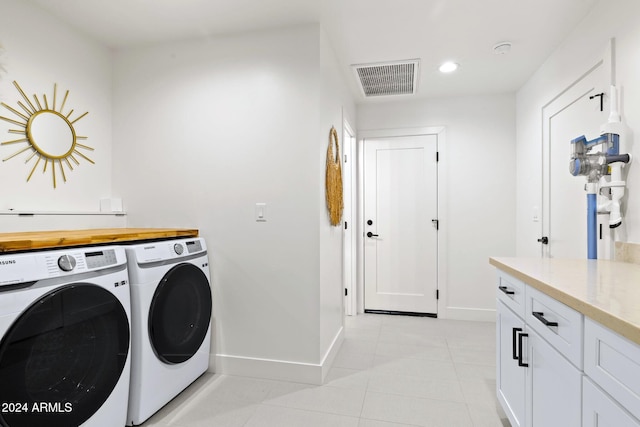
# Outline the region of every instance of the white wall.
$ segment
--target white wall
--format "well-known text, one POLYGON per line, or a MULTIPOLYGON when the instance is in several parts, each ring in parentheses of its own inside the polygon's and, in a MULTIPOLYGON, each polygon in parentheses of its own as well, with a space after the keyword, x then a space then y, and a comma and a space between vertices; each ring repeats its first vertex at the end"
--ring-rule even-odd
MULTIPOLYGON (((0 61, 6 72, 0 71, 0 101, 20 111, 19 102, 25 102, 12 83, 16 80, 33 102, 32 94, 37 94, 41 102, 45 96, 52 103, 54 83, 57 83, 57 108, 61 105, 65 92, 70 91, 64 110, 65 114, 73 107, 72 120, 88 110, 89 114, 74 124, 77 134, 89 137, 81 143, 95 148, 92 152, 82 151, 95 161, 94 165, 76 155, 80 164, 74 166, 73 172, 66 169, 67 183, 57 172, 57 188, 53 189, 50 163, 46 174, 42 170, 42 161, 28 183, 26 180, 35 162, 35 158, 25 165, 28 154, 24 153, 0 164, 0 180, 3 184, 0 206, 0 232, 119 227, 126 226, 126 217, 111 215, 77 215, 77 213, 97 213, 100 209, 100 198, 111 198, 111 53, 107 48, 78 33, 28 2, 11 0, 0 0, 0 43, 4 48, 0 61), (18 216, 16 212, 66 212, 74 215, 48 215, 18 216)), ((16 125, 0 119, 0 142, 18 139, 19 135, 8 133, 8 129, 17 129, 16 125)), ((0 158, 5 159, 27 145, 22 143, 0 146, 0 158)), ((0 115, 12 119, 19 118, 13 113, 2 106, 0 115)))
MULTIPOLYGON (((522 256, 540 256, 540 246, 536 241, 541 231, 540 224, 532 221, 533 207, 542 204, 542 137, 541 108, 578 77, 601 56, 607 48, 610 38, 616 37, 616 83, 621 94, 621 110, 623 119, 636 136, 640 131, 640 48, 640 3, 635 0, 601 0, 592 11, 572 32, 551 56, 517 93, 517 255, 522 256)), ((622 229, 617 232, 621 241, 640 242, 640 200, 637 196, 640 185, 640 171, 636 162, 629 165, 627 205, 622 229)), ((638 159, 640 154, 640 147, 632 139, 627 141, 621 141, 622 148, 638 159)))
MULTIPOLYGON (((57 188, 53 188, 50 164, 47 173, 42 173, 40 165, 28 184, 26 180, 35 160, 26 165, 27 152, 0 164, 0 180, 3 184, 0 212, 10 209, 17 211, 99 211, 99 198, 111 197, 111 56, 108 49, 74 31, 54 18, 27 2, 15 0, 0 0, 0 42, 6 50, 0 59, 7 73, 0 73, 0 100, 18 110, 18 101, 25 103, 12 83, 15 79, 29 97, 36 93, 41 101, 45 93, 51 103, 54 83, 58 85, 57 94, 59 106, 66 90, 70 91, 65 106, 65 114, 71 107, 75 110, 72 119, 87 111, 88 115, 74 124, 77 134, 89 137, 83 143, 96 149, 87 155, 95 161, 95 166, 77 156, 80 163, 71 171, 67 170, 67 183, 58 173, 57 188)), ((6 132, 17 126, 0 119, 0 141, 18 139, 17 135, 6 132)), ((26 145, 0 146, 0 157, 4 159, 26 145)), ((18 118, 6 108, 0 108, 0 115, 11 118, 18 118)))
MULTIPOLYGON (((215 353, 228 357, 230 368, 237 373, 257 367, 267 376, 270 367, 299 380, 319 381, 324 373, 322 364, 342 330, 341 267, 342 231, 328 226, 324 201, 324 152, 331 124, 341 129, 343 106, 355 118, 355 106, 338 71, 335 57, 318 25, 178 43, 121 51, 115 54, 24 1, 2 0, 0 41, 7 52, 0 58, 8 73, 0 75, 0 98, 11 105, 22 99, 10 83, 14 78, 28 91, 49 93, 55 83, 71 92, 67 105, 90 113, 76 125, 79 134, 88 136, 96 165, 80 164, 55 191, 50 176, 34 176, 29 184, 23 183, 28 171, 19 159, 0 164, 0 178, 12 184, 5 187, 0 205, 0 232, 124 226, 199 228, 210 248, 214 298, 215 353), (121 197, 132 217, 96 215, 43 215, 20 217, 3 212, 98 212, 100 198, 121 197), (254 204, 266 201, 268 222, 258 224, 254 218, 254 204), (38 34, 24 31, 24 21, 40 29, 38 34), (252 360, 266 363, 251 365, 252 360)), ((2 134, 11 126, 0 121, 2 134)), ((0 148, 9 155, 15 150, 0 148)))
POLYGON ((320 27, 314 25, 119 51, 115 56, 114 91, 114 187, 126 202, 130 226, 197 227, 209 245, 214 297, 215 350, 223 371, 269 375, 255 366, 289 366, 293 370, 319 364, 327 349, 328 341, 337 335, 340 316, 335 296, 325 297, 340 284, 333 283, 336 258, 323 258, 319 250, 341 251, 334 232, 321 225, 325 207, 320 183, 324 176, 324 155, 319 155, 329 129, 325 124, 338 111, 340 99, 328 104, 321 102, 320 89, 332 87, 321 70, 320 27), (256 222, 254 207, 256 202, 267 203, 267 222, 256 222), (321 111, 331 107, 330 118, 321 111))
MULTIPOLYGON (((317 183, 320 209, 319 222, 320 244, 320 300, 321 312, 320 325, 320 346, 322 358, 332 347, 332 343, 339 338, 337 334, 342 332, 344 308, 343 304, 344 292, 343 283, 343 237, 344 233, 342 224, 334 227, 330 225, 325 196, 325 177, 326 155, 329 139, 329 131, 332 126, 336 128, 339 138, 340 150, 343 155, 343 117, 355 118, 355 105, 351 94, 336 58, 335 53, 329 42, 325 32, 320 30, 321 106, 319 148, 317 156, 320 172, 317 183)), ((343 173, 343 183, 346 178, 343 173)))
POLYGON ((444 154, 439 167, 447 186, 444 200, 447 217, 440 219, 442 228, 446 228, 446 251, 447 271, 439 272, 441 292, 445 299, 439 303, 439 315, 452 318, 490 320, 495 317, 494 271, 488 264, 489 256, 511 256, 515 254, 515 166, 513 161, 515 154, 515 99, 513 94, 500 95, 444 98, 399 102, 358 105, 358 132, 363 130, 444 126, 446 134, 446 146, 440 148, 444 154))

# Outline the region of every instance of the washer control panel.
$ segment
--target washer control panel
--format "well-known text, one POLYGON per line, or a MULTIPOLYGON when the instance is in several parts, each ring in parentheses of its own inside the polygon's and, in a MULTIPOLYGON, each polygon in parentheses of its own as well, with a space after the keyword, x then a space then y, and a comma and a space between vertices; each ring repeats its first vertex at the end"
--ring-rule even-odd
POLYGON ((182 244, 178 243, 177 242, 174 246, 174 250, 177 255, 182 255, 184 251, 184 248, 182 244))
POLYGON ((117 258, 114 249, 107 249, 109 250, 104 250, 88 252, 84 253, 87 265, 87 267, 91 269, 104 267, 118 263, 117 262, 117 258))
POLYGON ((31 282, 49 278, 64 277, 99 270, 118 265, 126 264, 125 250, 120 247, 112 246, 108 247, 92 247, 16 254, 0 255, 0 292, 5 290, 1 287, 19 283, 31 282))
POLYGON ((58 269, 64 272, 71 272, 78 267, 78 272, 102 268, 112 265, 117 264, 118 260, 114 249, 106 249, 104 250, 96 250, 85 252, 76 251, 63 254, 54 258, 46 257, 50 272, 52 273, 58 269), (55 265, 52 260, 56 259, 55 265))
POLYGON ((64 271, 67 272, 71 271, 75 268, 76 264, 76 259, 72 256, 67 254, 59 257, 57 263, 59 268, 64 271))
POLYGON ((201 240, 193 240, 195 241, 190 241, 186 242, 187 248, 189 254, 194 253, 202 252, 203 249, 202 246, 201 240))

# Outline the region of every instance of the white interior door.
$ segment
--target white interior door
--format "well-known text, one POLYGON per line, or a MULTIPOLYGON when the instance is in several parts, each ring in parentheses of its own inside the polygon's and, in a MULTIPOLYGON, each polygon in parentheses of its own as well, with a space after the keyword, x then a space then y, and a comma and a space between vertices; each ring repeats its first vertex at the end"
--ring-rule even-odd
MULTIPOLYGON (((600 63, 583 76, 570 88, 545 107, 543 117, 543 146, 546 171, 543 171, 543 203, 545 207, 545 213, 543 217, 543 236, 548 236, 548 245, 543 245, 543 255, 548 257, 587 258, 587 204, 585 186, 587 180, 584 176, 575 177, 570 174, 569 165, 571 150, 570 141, 582 135, 589 140, 597 138, 600 134, 600 125, 606 122, 609 108, 607 102, 603 102, 604 111, 600 111, 600 97, 589 98, 604 91, 605 84, 604 65, 600 63)), ((599 258, 608 258, 609 236, 608 225, 599 238, 599 258)), ((603 222, 606 218, 599 214, 597 222, 603 222)))
POLYGON ((437 227, 437 135, 420 135, 386 138, 364 139, 364 257, 365 311, 377 311, 437 314, 437 250, 438 246, 437 227))

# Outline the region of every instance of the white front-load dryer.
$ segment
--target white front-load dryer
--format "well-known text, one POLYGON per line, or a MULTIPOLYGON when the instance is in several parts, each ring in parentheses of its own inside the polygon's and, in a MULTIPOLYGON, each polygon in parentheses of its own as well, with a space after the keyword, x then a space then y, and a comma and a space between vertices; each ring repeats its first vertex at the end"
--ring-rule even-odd
POLYGON ((211 331, 212 300, 209 275, 207 249, 203 238, 190 238, 146 243, 126 246, 130 282, 132 310, 132 365, 127 425, 139 425, 164 406, 200 376, 208 369, 211 331))
POLYGON ((0 255, 0 425, 14 427, 60 426, 109 427, 125 425, 128 400, 130 363, 130 296, 124 248, 112 246, 101 246, 0 255))

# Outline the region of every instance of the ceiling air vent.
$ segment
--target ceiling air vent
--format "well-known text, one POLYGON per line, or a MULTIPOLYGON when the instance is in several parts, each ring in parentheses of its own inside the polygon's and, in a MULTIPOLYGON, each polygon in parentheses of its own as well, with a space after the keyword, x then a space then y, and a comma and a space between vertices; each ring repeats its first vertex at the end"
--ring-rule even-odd
POLYGON ((408 95, 416 93, 419 63, 418 59, 410 60, 380 63, 358 64, 352 66, 357 76, 363 92, 366 97, 397 95, 408 95))

